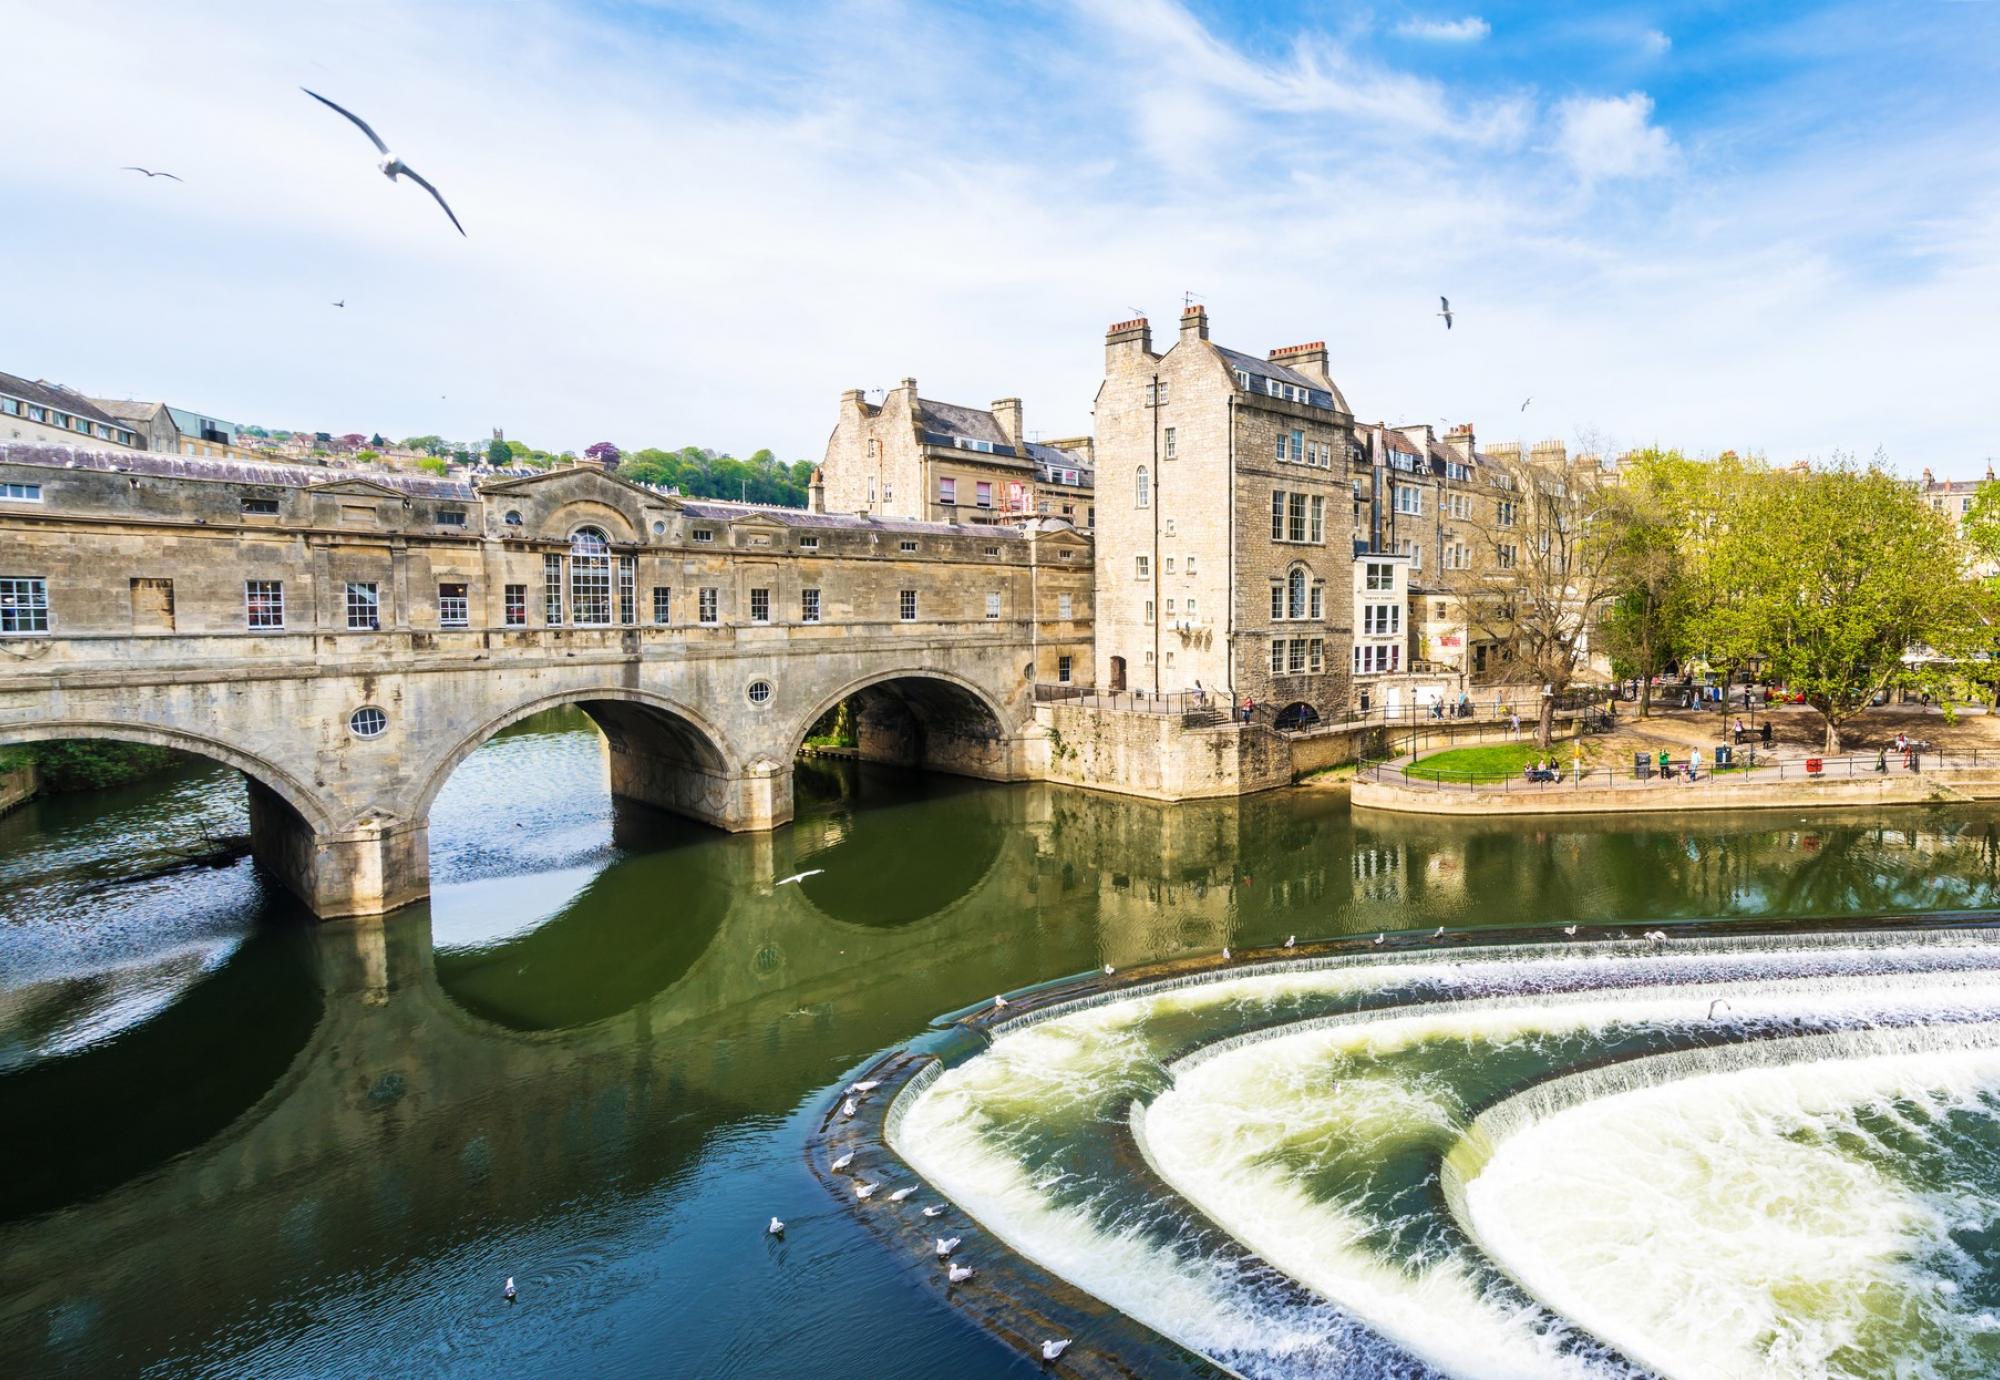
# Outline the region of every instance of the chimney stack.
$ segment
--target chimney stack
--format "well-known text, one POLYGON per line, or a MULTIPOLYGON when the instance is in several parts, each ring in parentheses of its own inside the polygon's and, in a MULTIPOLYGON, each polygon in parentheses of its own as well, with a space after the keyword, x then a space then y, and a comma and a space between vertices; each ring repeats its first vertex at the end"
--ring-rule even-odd
POLYGON ((1180 340, 1185 342, 1195 339, 1206 341, 1209 337, 1208 319, 1205 306, 1198 304, 1192 304, 1185 308, 1181 318, 1180 329, 1180 340))
POLYGON ((1271 350, 1269 358, 1273 364, 1292 369, 1331 389, 1331 382, 1327 367, 1328 353, 1324 340, 1271 350))
POLYGON ((1107 367, 1107 372, 1111 371, 1122 354, 1135 348, 1144 355, 1152 356, 1152 343, 1149 321, 1144 317, 1139 317, 1111 325, 1107 330, 1105 339, 1107 367))
POLYGON ((1927 489, 1934 487, 1935 482, 1932 470, 1926 466, 1922 471, 1923 486, 1927 489))
POLYGON ((1018 398, 1004 398, 993 401, 991 410, 1008 442, 1019 451, 1022 445, 1022 401, 1018 398))
POLYGON ((816 466, 813 470, 810 478, 808 511, 815 513, 825 513, 825 483, 822 467, 816 466))

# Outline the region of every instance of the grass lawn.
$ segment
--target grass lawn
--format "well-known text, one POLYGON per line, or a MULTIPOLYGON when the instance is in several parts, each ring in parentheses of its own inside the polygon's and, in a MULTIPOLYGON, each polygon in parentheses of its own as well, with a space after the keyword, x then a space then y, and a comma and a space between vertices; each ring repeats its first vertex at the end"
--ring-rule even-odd
POLYGON ((1529 762, 1553 755, 1567 772, 1574 757, 1574 744, 1561 743, 1552 750, 1540 748, 1530 740, 1481 745, 1447 750, 1426 756, 1411 764, 1405 771, 1409 778, 1432 780, 1493 782, 1511 778, 1520 779, 1529 762))

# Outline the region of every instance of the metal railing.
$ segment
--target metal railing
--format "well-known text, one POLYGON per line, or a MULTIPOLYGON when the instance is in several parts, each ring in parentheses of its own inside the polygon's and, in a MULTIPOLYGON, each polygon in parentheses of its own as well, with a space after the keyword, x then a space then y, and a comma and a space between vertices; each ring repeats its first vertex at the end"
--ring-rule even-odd
MULTIPOLYGON (((1518 714, 1521 734, 1531 733, 1540 709, 1539 695, 1495 693, 1475 699, 1381 705, 1334 715, 1323 714, 1304 723, 1288 723, 1282 731, 1342 730, 1375 726, 1441 726, 1453 724, 1507 721, 1518 714)), ((1038 683, 1032 688, 1035 702, 1077 702, 1096 708, 1167 715, 1218 714, 1231 721, 1277 728, 1277 720, 1299 701, 1259 701, 1248 708, 1225 693, 1112 691, 1083 686, 1038 683)), ((1599 706, 1610 697, 1605 691, 1578 690, 1556 697, 1558 714, 1571 715, 1599 706)))
POLYGON ((1749 751, 1730 764, 1716 769, 1709 758, 1690 780, 1687 758, 1669 759, 1667 774, 1660 774, 1656 758, 1649 761, 1643 776, 1635 763, 1617 767, 1590 767, 1579 772, 1572 763, 1559 767, 1551 778, 1530 779, 1523 773, 1424 771, 1421 759, 1365 760, 1357 764, 1357 778, 1418 790, 1500 791, 1504 793, 1594 789, 1639 792, 1691 787, 1728 789, 1731 785, 1891 778, 1900 775, 1970 771, 2000 771, 2000 750, 1976 749, 1949 752, 1928 748, 1901 753, 1892 750, 1827 757, 1759 758, 1749 751))

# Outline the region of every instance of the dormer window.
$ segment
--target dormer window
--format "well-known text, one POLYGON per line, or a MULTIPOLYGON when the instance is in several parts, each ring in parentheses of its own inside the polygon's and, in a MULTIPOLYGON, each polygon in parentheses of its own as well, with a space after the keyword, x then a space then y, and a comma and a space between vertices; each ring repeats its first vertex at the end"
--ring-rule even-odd
POLYGON ((993 442, 972 438, 959 436, 954 438, 955 445, 959 448, 981 453, 991 454, 994 450, 993 442))
POLYGON ((714 536, 714 529, 698 528, 692 531, 692 540, 696 543, 701 544, 712 543, 714 536))

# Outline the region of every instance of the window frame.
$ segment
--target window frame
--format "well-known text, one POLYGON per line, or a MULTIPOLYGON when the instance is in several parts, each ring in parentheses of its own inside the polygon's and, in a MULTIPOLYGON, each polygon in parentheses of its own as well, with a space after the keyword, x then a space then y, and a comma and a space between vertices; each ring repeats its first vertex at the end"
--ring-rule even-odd
POLYGON ((52 615, 47 576, 10 575, 0 577, 0 636, 38 636, 47 634, 51 631, 52 615))

